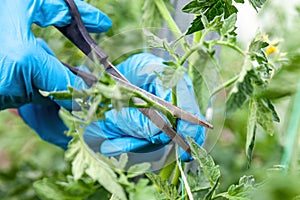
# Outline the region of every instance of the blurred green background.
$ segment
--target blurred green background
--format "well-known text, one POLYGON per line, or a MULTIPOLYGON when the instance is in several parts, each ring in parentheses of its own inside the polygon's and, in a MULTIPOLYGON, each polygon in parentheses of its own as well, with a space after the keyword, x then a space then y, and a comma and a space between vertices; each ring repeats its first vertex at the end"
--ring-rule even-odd
MULTIPOLYGON (((273 166, 281 163, 288 125, 290 121, 294 101, 294 95, 296 91, 300 72, 300 38, 299 34, 300 26, 300 15, 299 8, 292 6, 292 10, 283 8, 283 2, 270 0, 258 14, 257 24, 261 24, 262 31, 269 35, 269 38, 282 40, 281 51, 286 52, 291 61, 283 67, 273 79, 265 95, 272 96, 281 120, 276 126, 276 134, 271 136, 258 129, 252 164, 248 170, 247 165, 247 160, 245 152, 246 126, 248 114, 247 108, 243 108, 226 120, 218 138, 219 133, 206 137, 213 137, 216 144, 208 149, 221 169, 222 174, 220 190, 225 190, 229 185, 238 181, 240 176, 253 174, 258 182, 263 179, 277 169, 270 170, 273 166)), ((37 199, 32 187, 34 181, 46 176, 57 176, 68 168, 63 158, 63 150, 43 141, 29 128, 23 122, 19 117, 6 110, 0 112, 0 199, 37 199)), ((113 21, 113 28, 106 34, 94 35, 95 38, 116 64, 131 54, 142 51, 143 39, 141 28, 145 26, 143 19, 142 1, 130 0, 89 0, 90 3, 103 10, 113 21)), ((271 184, 259 188, 254 195, 254 199, 287 199, 291 196, 300 195, 300 177, 298 176, 299 152, 295 149, 292 160, 295 169, 293 173, 282 176, 274 176, 269 180, 271 184)), ((45 39, 56 54, 58 58, 72 65, 82 65, 85 61, 84 56, 52 27, 44 29, 34 26, 33 29, 37 37, 45 39)), ((220 58, 222 68, 220 72, 226 81, 240 71, 241 65, 241 58, 234 52, 229 49, 222 48, 220 58)), ((239 41, 241 46, 250 41, 239 41)), ((252 9, 250 6, 245 9, 252 9)))

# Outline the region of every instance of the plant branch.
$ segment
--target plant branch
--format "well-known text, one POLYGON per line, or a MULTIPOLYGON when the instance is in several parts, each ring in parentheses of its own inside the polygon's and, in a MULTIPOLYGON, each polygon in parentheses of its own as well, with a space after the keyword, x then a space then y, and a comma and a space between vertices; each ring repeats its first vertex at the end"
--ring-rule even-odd
POLYGON ((153 108, 165 114, 168 119, 169 119, 171 123, 172 122, 175 116, 165 107, 157 103, 141 93, 137 91, 133 91, 126 88, 125 87, 126 91, 127 89, 128 91, 133 93, 135 97, 139 98, 144 101, 148 104, 148 108, 153 108))
POLYGON ((178 164, 175 165, 175 170, 173 167, 174 175, 171 183, 176 186, 178 186, 180 176, 180 172, 178 164))
POLYGON ((197 42, 199 43, 193 46, 193 47, 186 51, 184 55, 183 55, 181 60, 179 64, 182 65, 183 65, 186 60, 195 52, 203 48, 204 39, 206 35, 210 32, 210 29, 205 30, 202 34, 202 32, 199 32, 199 34, 195 35, 194 39, 195 39, 196 43, 197 42))
POLYGON ((241 49, 237 46, 231 43, 229 43, 225 41, 217 40, 219 41, 215 41, 215 44, 222 45, 222 46, 226 46, 234 50, 244 57, 246 57, 246 53, 241 49))
POLYGON ((160 13, 168 25, 172 32, 175 37, 177 38, 181 37, 182 34, 181 31, 172 17, 165 4, 163 1, 164 0, 154 0, 156 5, 159 10, 160 13))
POLYGON ((211 97, 213 96, 225 88, 229 87, 230 86, 236 82, 238 80, 239 76, 240 75, 236 75, 236 76, 232 78, 226 82, 224 83, 216 89, 215 89, 211 95, 211 97))
POLYGON ((182 33, 174 19, 172 17, 163 0, 154 0, 157 7, 164 20, 165 20, 172 33, 176 39, 183 38, 183 41, 180 42, 182 49, 187 50, 188 50, 188 46, 189 46, 186 41, 184 37, 182 37, 183 35, 183 33, 182 33))
POLYGON ((202 48, 202 46, 203 45, 199 44, 192 47, 192 48, 185 52, 185 53, 182 57, 179 64, 181 65, 185 64, 184 63, 193 53, 202 48))
POLYGON ((189 198, 189 200, 194 200, 191 190, 191 189, 188 183, 187 179, 183 170, 179 161, 178 152, 178 148, 176 148, 176 162, 178 167, 181 174, 182 180, 184 184, 187 194, 189 198))
POLYGON ((296 141, 298 141, 297 138, 300 134, 299 130, 300 120, 300 103, 299 105, 300 97, 300 82, 299 80, 298 86, 298 90, 295 97, 291 116, 291 120, 288 127, 287 134, 287 138, 285 142, 285 145, 281 163, 285 166, 285 171, 287 171, 291 168, 291 164, 293 156, 293 154, 295 150, 296 141))

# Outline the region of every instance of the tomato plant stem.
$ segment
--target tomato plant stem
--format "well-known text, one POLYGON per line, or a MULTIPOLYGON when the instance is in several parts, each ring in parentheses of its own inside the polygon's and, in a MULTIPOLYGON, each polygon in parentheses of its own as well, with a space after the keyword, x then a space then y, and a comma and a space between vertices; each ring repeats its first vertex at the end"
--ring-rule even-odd
POLYGON ((217 41, 216 40, 215 44, 222 45, 222 46, 226 46, 234 50, 244 57, 246 57, 246 53, 241 49, 237 46, 231 43, 224 41, 219 41, 221 40, 217 41))
POLYGON ((222 90, 230 86, 236 82, 238 80, 239 76, 240 75, 238 75, 234 77, 222 84, 222 85, 215 89, 211 95, 211 97, 213 96, 222 90))
POLYGON ((176 186, 178 186, 179 182, 180 174, 180 172, 178 164, 176 164, 175 167, 174 171, 174 175, 171 183, 176 186))
POLYGON ((181 31, 172 17, 165 4, 163 1, 164 0, 154 0, 160 12, 160 13, 168 25, 171 30, 173 34, 176 38, 180 38, 182 34, 181 31))
POLYGON ((182 33, 174 19, 172 17, 170 13, 163 0, 154 0, 155 3, 161 15, 166 22, 172 33, 176 39, 180 40, 179 42, 183 50, 188 50, 188 46, 189 46, 186 41, 184 37, 182 37, 183 35, 183 33, 182 33), (181 40, 182 38, 184 40, 181 40))
POLYGON ((297 137, 300 137, 299 127, 300 117, 300 103, 299 105, 300 99, 300 80, 298 84, 298 88, 294 101, 294 103, 292 111, 291 118, 287 132, 287 138, 285 142, 285 145, 281 163, 285 166, 285 170, 288 171, 291 167, 291 163, 293 158, 293 154, 297 148, 295 148, 297 139, 297 137))
POLYGON ((174 162, 170 164, 169 164, 166 166, 165 166, 160 170, 159 175, 163 180, 169 180, 173 172, 175 166, 175 162, 174 162))
MULTIPOLYGON (((182 167, 181 162, 180 158, 179 160, 178 152, 178 148, 176 148, 176 161, 179 171, 181 175, 182 181, 182 185, 184 185, 184 188, 182 188, 186 190, 184 191, 186 191, 189 198, 189 200, 194 200, 191 190, 190 186, 189 185, 183 169, 184 165, 182 167)), ((184 192, 181 193, 184 194, 184 192)))

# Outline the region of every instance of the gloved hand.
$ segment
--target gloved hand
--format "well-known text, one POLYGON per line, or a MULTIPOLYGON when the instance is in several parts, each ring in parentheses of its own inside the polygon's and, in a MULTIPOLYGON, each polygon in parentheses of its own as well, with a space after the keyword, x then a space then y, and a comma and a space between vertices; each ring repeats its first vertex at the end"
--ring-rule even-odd
MULTIPOLYGON (((51 25, 60 26, 65 26, 71 22, 71 18, 68 7, 63 0, 28 0, 24 1, 16 0, 2 0, 0 8, 0 42, 1 46, 0 51, 0 110, 8 108, 18 107, 27 103, 35 103, 47 105, 47 104, 54 105, 49 99, 41 96, 38 91, 39 89, 45 91, 61 91, 66 90, 68 85, 75 86, 75 79, 77 82, 75 87, 84 87, 84 82, 78 78, 65 67, 52 55, 43 48, 37 41, 30 28, 33 23, 43 27, 51 25)), ((88 31, 97 33, 105 31, 111 26, 111 21, 105 14, 83 1, 75 0, 88 31)), ((67 109, 71 109, 72 105, 71 101, 61 101, 57 103, 67 109)))
MULTIPOLYGON (((107 120, 93 122, 85 131, 84 136, 85 140, 93 150, 98 151, 107 156, 114 156, 126 152, 152 152, 162 147, 170 142, 170 138, 158 128, 141 113, 136 108, 124 108, 118 112, 114 110, 110 111, 105 114, 107 120)), ((117 66, 120 72, 132 83, 168 101, 171 101, 171 90, 164 90, 159 79, 154 72, 162 72, 164 65, 162 64, 163 60, 151 54, 144 53, 133 56, 124 62, 117 66)), ((27 123, 40 134, 42 138, 66 148, 69 138, 63 135, 63 132, 66 128, 57 115, 58 109, 58 105, 46 106, 28 104, 19 109, 20 114, 27 123)), ((202 117, 195 101, 192 84, 189 77, 185 75, 184 79, 179 81, 177 88, 178 102, 178 106, 196 115, 202 117)), ((177 130, 179 134, 192 137, 199 145, 203 144, 205 131, 203 127, 179 120, 177 130)), ((180 148, 180 155, 183 161, 188 161, 192 158, 180 148)))
MULTIPOLYGON (((95 138, 100 137, 105 138, 100 147, 100 152, 106 155, 113 156, 126 152, 146 152, 153 151, 167 144, 171 141, 169 137, 158 128, 146 117, 135 108, 124 108, 118 112, 114 110, 105 113, 106 120, 95 122, 86 130, 85 134, 86 140, 91 141, 87 138, 95 138)), ((117 66, 118 70, 133 84, 161 98, 170 102, 172 101, 171 89, 164 89, 162 84, 154 72, 161 73, 165 67, 163 64, 164 60, 151 54, 144 53, 133 56, 117 66)), ((178 82, 177 87, 177 106, 193 114, 203 118, 196 103, 192 84, 191 80, 187 74, 185 74, 183 79, 178 82)), ((190 136, 200 145, 204 143, 205 128, 182 120, 178 120, 177 131, 181 136, 190 136)), ((192 159, 190 155, 180 148, 179 154, 183 161, 189 161, 192 159)))

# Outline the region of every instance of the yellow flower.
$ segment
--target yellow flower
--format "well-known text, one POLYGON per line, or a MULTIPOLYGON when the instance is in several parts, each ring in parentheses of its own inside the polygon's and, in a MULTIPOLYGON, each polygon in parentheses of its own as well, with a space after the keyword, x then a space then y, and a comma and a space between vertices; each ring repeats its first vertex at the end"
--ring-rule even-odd
POLYGON ((268 55, 269 55, 276 52, 277 51, 277 47, 272 45, 271 45, 267 48, 266 53, 268 55))

